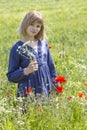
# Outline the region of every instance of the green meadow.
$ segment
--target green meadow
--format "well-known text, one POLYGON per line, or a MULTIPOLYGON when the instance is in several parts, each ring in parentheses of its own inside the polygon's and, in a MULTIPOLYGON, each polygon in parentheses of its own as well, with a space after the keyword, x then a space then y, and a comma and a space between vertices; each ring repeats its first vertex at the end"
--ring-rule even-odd
POLYGON ((87 130, 87 0, 10 0, 12 1, 6 0, 1 0, 0 3, 0 130, 87 130), (64 92, 57 95, 55 94, 51 97, 48 103, 43 104, 39 103, 40 109, 35 107, 36 102, 31 102, 29 96, 26 102, 27 112, 23 115, 21 115, 20 106, 24 101, 20 98, 18 101, 16 98, 16 94, 17 84, 9 83, 6 76, 7 71, 8 67, 9 54, 11 47, 21 38, 17 32, 17 28, 19 27, 20 22, 26 13, 31 10, 36 10, 40 11, 43 15, 45 20, 45 28, 47 39, 49 46, 53 46, 50 50, 55 64, 56 70, 58 74, 66 77, 67 81, 63 86, 64 88, 64 92))

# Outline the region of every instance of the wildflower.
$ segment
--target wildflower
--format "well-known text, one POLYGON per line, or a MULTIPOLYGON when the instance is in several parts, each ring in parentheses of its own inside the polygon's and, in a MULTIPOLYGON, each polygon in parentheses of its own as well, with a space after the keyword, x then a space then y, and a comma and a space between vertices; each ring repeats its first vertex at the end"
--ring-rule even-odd
POLYGON ((53 47, 51 46, 49 46, 49 49, 53 47))
POLYGON ((56 102, 58 102, 58 97, 56 97, 56 102))
POLYGON ((8 98, 12 96, 12 94, 11 93, 7 93, 6 96, 7 98, 8 96, 8 98))
POLYGON ((72 98, 72 96, 70 96, 66 99, 71 100, 72 98))
POLYGON ((85 100, 87 100, 87 96, 85 96, 85 100))
POLYGON ((42 107, 39 107, 38 110, 39 112, 43 112, 43 111, 42 107))
POLYGON ((56 106, 57 110, 59 108, 59 104, 57 102, 56 106))
POLYGON ((18 53, 26 58, 31 60, 35 60, 36 59, 35 56, 34 52, 30 52, 28 48, 28 47, 27 43, 30 41, 27 42, 21 46, 18 46, 17 50, 16 50, 18 53))
POLYGON ((84 85, 87 86, 87 82, 86 81, 84 85))
POLYGON ((81 98, 85 95, 81 92, 79 92, 78 95, 79 98, 81 98))
POLYGON ((17 124, 24 125, 24 121, 17 121, 17 124))
POLYGON ((56 92, 63 93, 64 92, 64 88, 61 86, 57 86, 56 88, 56 92))
POLYGON ((56 76, 55 80, 56 82, 65 83, 66 81, 66 80, 64 76, 56 76))
POLYGON ((29 87, 26 92, 27 95, 31 93, 31 88, 29 87))

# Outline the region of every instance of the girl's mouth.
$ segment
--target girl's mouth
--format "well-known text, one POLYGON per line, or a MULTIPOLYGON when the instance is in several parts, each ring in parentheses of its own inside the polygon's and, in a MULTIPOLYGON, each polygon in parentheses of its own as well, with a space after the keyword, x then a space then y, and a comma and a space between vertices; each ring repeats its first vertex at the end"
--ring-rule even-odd
POLYGON ((32 33, 37 33, 33 31, 32 33))

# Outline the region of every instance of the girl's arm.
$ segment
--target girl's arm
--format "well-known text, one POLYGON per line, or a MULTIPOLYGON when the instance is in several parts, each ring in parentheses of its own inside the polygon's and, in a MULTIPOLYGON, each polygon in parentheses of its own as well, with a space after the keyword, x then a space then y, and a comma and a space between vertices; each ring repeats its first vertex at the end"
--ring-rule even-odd
POLYGON ((56 75, 57 76, 55 67, 54 63, 52 59, 52 56, 51 56, 49 48, 47 46, 48 50, 47 55, 47 60, 49 68, 52 81, 52 82, 55 87, 60 85, 59 84, 59 82, 58 84, 55 80, 56 75))
POLYGON ((27 79, 27 75, 24 75, 24 69, 22 68, 20 68, 20 57, 17 51, 15 50, 17 50, 17 46, 16 45, 12 47, 14 48, 11 49, 9 60, 8 72, 7 75, 8 79, 10 82, 19 83, 27 79))
POLYGON ((47 62, 49 67, 51 78, 55 78, 56 76, 56 72, 54 63, 52 59, 52 57, 50 53, 50 51, 48 45, 47 46, 47 62))

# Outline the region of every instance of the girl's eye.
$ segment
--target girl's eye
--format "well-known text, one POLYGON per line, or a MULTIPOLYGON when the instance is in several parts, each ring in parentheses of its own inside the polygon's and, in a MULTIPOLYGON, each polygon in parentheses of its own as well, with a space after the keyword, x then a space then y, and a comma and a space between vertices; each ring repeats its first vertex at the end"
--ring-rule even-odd
POLYGON ((37 28, 40 28, 42 26, 38 25, 37 24, 37 28))
POLYGON ((29 24, 32 26, 33 26, 33 24, 29 24))

